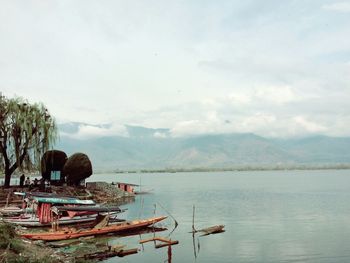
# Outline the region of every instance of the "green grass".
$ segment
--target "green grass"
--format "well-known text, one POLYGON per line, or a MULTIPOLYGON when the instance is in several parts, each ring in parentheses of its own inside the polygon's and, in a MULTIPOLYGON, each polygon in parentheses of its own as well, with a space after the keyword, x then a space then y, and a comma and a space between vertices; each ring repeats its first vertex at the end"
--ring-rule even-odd
POLYGON ((41 253, 43 248, 39 248, 34 245, 24 243, 18 236, 14 226, 8 223, 0 222, 0 262, 3 263, 53 263, 58 261, 50 257, 46 254, 41 253))
POLYGON ((16 232, 14 227, 10 224, 2 223, 0 223, 0 248, 3 249, 8 249, 16 253, 20 253, 23 249, 23 245, 21 240, 17 238, 16 232))

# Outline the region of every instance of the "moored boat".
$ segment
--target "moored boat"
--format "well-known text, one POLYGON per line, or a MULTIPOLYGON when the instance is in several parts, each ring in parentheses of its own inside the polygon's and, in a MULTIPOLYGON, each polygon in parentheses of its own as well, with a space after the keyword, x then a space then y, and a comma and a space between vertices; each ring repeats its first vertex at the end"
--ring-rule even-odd
MULTIPOLYGON (((3 219, 5 222, 25 227, 40 227, 51 226, 52 222, 40 222, 39 218, 34 216, 28 215, 29 216, 22 215, 24 216, 12 217, 8 217, 3 219)), ((89 215, 85 215, 70 217, 68 216, 60 217, 58 221, 60 225, 75 224, 80 223, 91 222, 95 220, 97 216, 97 214, 91 214, 89 215)))
POLYGON ((48 193, 15 193, 26 197, 23 201, 23 209, 13 209, 10 211, 23 212, 18 216, 10 216, 3 219, 6 222, 27 227, 33 227, 50 226, 53 221, 57 221, 57 223, 62 225, 67 224, 72 224, 90 222, 95 220, 99 214, 105 215, 109 214, 114 216, 118 213, 124 212, 118 207, 104 207, 96 205, 93 200, 82 200, 77 198, 48 193))
POLYGON ((73 229, 65 231, 48 232, 34 233, 29 233, 21 234, 22 237, 34 240, 53 241, 65 240, 70 239, 78 238, 88 236, 102 235, 104 234, 124 232, 147 227, 163 220, 167 218, 166 216, 156 217, 147 219, 139 220, 128 221, 116 224, 109 225, 90 229, 77 230, 73 229))
POLYGON ((93 205, 96 203, 92 200, 82 200, 77 198, 69 197, 47 197, 37 196, 33 196, 32 199, 40 204, 40 203, 51 204, 73 205, 93 205))
POLYGON ((0 215, 4 216, 5 217, 10 216, 14 216, 19 215, 25 213, 32 213, 33 211, 33 209, 29 208, 25 208, 23 209, 19 207, 15 206, 8 206, 0 209, 0 215))
MULTIPOLYGON (((98 214, 116 216, 117 214, 126 211, 116 207, 90 206, 54 206, 49 209, 57 215, 60 214, 65 213, 65 216, 60 215, 57 220, 59 225, 63 225, 81 223, 92 222, 97 218, 98 214)), ((34 227, 51 226, 54 219, 51 215, 49 220, 44 221, 40 220, 40 215, 39 217, 35 214, 24 215, 13 217, 8 217, 3 219, 5 222, 15 224, 20 226, 29 227, 34 227)))

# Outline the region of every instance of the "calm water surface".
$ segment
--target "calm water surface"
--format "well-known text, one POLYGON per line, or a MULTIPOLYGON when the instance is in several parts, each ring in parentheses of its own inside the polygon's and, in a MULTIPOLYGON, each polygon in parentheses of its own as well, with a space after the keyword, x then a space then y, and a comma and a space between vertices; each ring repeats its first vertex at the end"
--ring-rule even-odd
MULTIPOLYGON (((153 194, 138 196, 133 204, 124 205, 128 210, 123 216, 130 219, 142 217, 152 217, 156 206, 156 215, 167 215, 160 205, 166 208, 180 224, 170 237, 181 242, 172 248, 172 262, 350 262, 350 170, 325 170, 323 171, 285 171, 239 172, 182 173, 160 174, 97 174, 91 177, 89 181, 121 181, 139 184, 141 179, 143 188, 154 189, 153 194), (226 233, 194 238, 197 258, 194 251, 192 235, 188 233, 192 228, 192 205, 196 205, 196 228, 200 228, 223 223, 226 227, 226 233)), ((165 262, 168 258, 167 248, 155 249, 152 243, 147 243, 138 254, 116 259, 112 258, 105 262, 165 262)), ((138 243, 140 236, 122 238, 112 237, 108 242, 112 244, 128 244, 129 248, 141 247, 138 243)), ((156 235, 167 236, 175 225, 173 219, 168 219, 162 224, 170 230, 156 235)), ((143 234, 141 238, 149 238, 153 234, 143 234)))

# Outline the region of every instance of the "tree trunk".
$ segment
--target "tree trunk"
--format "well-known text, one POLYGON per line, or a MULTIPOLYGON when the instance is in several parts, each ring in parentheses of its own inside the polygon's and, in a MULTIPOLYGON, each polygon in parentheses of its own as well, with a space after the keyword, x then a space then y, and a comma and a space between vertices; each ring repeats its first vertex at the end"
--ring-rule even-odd
MULTIPOLYGON (((6 162, 5 167, 5 179, 4 186, 5 188, 9 188, 10 186, 11 177, 14 172, 17 168, 18 167, 17 163, 15 163, 10 167, 8 166, 8 162, 6 162)), ((23 158, 22 159, 21 157, 20 162, 23 162, 23 158)))
POLYGON ((5 188, 9 188, 10 186, 10 182, 12 173, 11 172, 9 168, 7 167, 5 167, 5 179, 4 186, 5 188))
POLYGON ((6 156, 4 156, 5 160, 5 179, 4 186, 5 188, 9 188, 10 186, 11 177, 15 170, 19 167, 21 167, 22 164, 26 155, 26 151, 23 151, 23 152, 19 159, 19 165, 17 161, 11 166, 10 165, 9 161, 6 154, 6 156))

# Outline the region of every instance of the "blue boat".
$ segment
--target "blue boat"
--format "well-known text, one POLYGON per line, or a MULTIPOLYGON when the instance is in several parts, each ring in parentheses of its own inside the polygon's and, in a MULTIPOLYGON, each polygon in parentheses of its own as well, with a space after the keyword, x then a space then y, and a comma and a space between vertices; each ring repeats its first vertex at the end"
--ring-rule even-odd
POLYGON ((39 203, 59 204, 68 204, 87 205, 93 205, 96 203, 92 200, 82 200, 77 198, 63 197, 45 197, 33 196, 32 198, 39 203))

